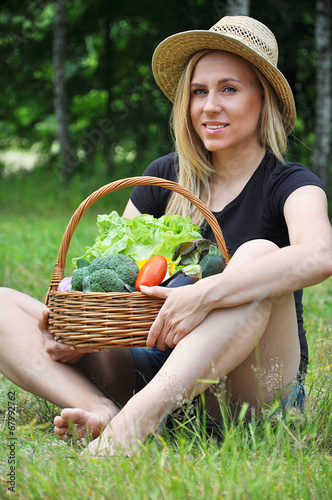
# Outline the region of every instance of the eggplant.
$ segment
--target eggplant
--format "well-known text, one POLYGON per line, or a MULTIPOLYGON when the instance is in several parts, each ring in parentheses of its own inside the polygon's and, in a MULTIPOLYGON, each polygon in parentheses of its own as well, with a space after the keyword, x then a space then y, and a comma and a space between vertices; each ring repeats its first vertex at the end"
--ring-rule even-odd
POLYGON ((178 271, 169 278, 161 283, 159 286, 170 288, 174 288, 192 284, 196 283, 202 276, 202 270, 201 266, 197 265, 189 265, 178 271))

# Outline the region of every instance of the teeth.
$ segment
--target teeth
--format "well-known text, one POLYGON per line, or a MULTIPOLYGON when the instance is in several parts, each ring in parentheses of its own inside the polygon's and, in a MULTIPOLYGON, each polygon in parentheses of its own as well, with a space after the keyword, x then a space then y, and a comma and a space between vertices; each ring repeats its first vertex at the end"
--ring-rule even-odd
POLYGON ((221 129, 226 127, 228 125, 205 125, 206 128, 211 129, 221 129))

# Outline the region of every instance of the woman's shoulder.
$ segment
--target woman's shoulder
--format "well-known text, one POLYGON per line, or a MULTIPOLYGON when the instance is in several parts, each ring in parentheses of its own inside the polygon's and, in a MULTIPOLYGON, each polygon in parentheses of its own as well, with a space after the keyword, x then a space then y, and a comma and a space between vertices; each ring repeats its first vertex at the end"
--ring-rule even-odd
POLYGON ((298 176, 304 179, 311 179, 320 183, 321 182, 317 175, 311 170, 307 167, 301 163, 287 160, 283 161, 283 162, 278 159, 271 153, 267 153, 265 160, 270 173, 272 177, 286 177, 298 176))
POLYGON ((265 171, 271 188, 275 189, 282 186, 289 188, 293 190, 306 185, 315 185, 324 188, 322 183, 318 176, 307 167, 301 163, 293 162, 286 160, 282 162, 276 158, 272 153, 268 153, 265 158, 265 171))
POLYGON ((317 175, 314 173, 307 167, 300 163, 288 161, 282 162, 277 159, 274 155, 268 154, 266 158, 264 186, 265 195, 265 199, 270 207, 277 207, 279 213, 283 212, 284 204, 291 193, 300 188, 305 186, 312 185, 320 187, 325 191, 323 184, 317 175))

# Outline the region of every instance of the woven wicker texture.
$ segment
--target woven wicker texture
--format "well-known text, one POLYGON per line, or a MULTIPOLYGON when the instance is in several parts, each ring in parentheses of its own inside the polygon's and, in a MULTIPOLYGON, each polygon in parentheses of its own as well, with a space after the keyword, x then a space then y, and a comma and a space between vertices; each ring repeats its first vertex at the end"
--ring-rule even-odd
POLYGON ((46 299, 46 303, 49 309, 49 329, 57 341, 81 347, 92 347, 101 348, 145 346, 147 334, 164 301, 144 296, 141 292, 125 293, 107 293, 61 292, 57 291, 58 286, 64 275, 67 254, 72 237, 83 215, 90 206, 102 197, 118 189, 138 185, 153 185, 167 188, 180 194, 191 201, 201 212, 210 226, 215 236, 218 247, 228 263, 228 255, 226 245, 219 224, 208 208, 195 196, 191 192, 174 182, 154 177, 143 176, 118 180, 102 187, 93 193, 81 203, 73 215, 64 233, 46 299))
POLYGON ((254 19, 246 16, 226 16, 221 19, 212 27, 208 30, 196 30, 183 32, 170 36, 160 43, 154 53, 152 61, 152 68, 156 82, 167 97, 173 102, 181 74, 192 55, 201 50, 221 50, 231 52, 244 58, 260 70, 272 86, 278 98, 281 110, 282 110, 288 135, 293 130, 296 118, 295 104, 291 88, 282 73, 277 69, 278 55, 278 46, 274 35, 265 25, 254 19))

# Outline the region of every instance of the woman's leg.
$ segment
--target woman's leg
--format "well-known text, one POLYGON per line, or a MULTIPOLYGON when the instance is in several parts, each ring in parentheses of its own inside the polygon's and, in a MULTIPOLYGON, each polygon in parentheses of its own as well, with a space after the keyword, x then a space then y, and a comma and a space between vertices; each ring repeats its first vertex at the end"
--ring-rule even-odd
MULTIPOLYGON (((102 450, 114 453, 117 446, 129 451, 139 441, 143 441, 158 425, 164 417, 180 405, 209 388, 212 383, 201 381, 221 379, 226 376, 230 386, 228 390, 230 403, 235 406, 239 401, 248 402, 251 408, 259 409, 262 405, 272 403, 276 390, 285 391, 285 395, 299 368, 300 353, 293 293, 275 300, 263 299, 254 304, 247 304, 226 309, 217 309, 211 312, 200 325, 179 342, 161 369, 147 386, 133 396, 105 430, 100 439, 90 443, 89 450, 93 453, 102 450)), ((275 250, 275 246, 271 242, 257 241, 243 245, 232 259, 229 268, 241 265, 260 255, 275 250)), ((211 412, 217 412, 216 400, 212 398, 209 402, 211 412)))
MULTIPOLYGON (((75 422, 78 435, 84 435, 87 423, 95 437, 99 434, 101 426, 106 426, 110 419, 118 413, 119 409, 110 398, 112 394, 107 397, 93 384, 83 372, 85 361, 89 366, 89 355, 94 361, 99 357, 103 360, 100 366, 105 366, 104 360, 106 356, 103 351, 92 355, 88 354, 81 358, 80 363, 81 368, 55 361, 51 357, 45 350, 43 336, 38 326, 38 322, 45 308, 43 304, 32 298, 14 290, 2 288, 0 292, 0 337, 1 341, 0 358, 0 370, 11 381, 25 390, 46 399, 63 408, 80 408, 84 413, 79 422, 75 422)), ((122 403, 124 403, 126 394, 131 395, 135 381, 133 363, 131 355, 128 351, 126 355, 120 355, 122 373, 127 372, 126 377, 117 378, 115 398, 119 399, 122 389, 124 394, 122 403)), ((68 421, 66 426, 56 430, 60 436, 68 429, 68 421)), ((114 349, 112 356, 115 364, 119 367, 114 349)), ((108 381, 111 388, 116 386, 108 381)), ((99 374, 102 379, 102 368, 99 374)))

